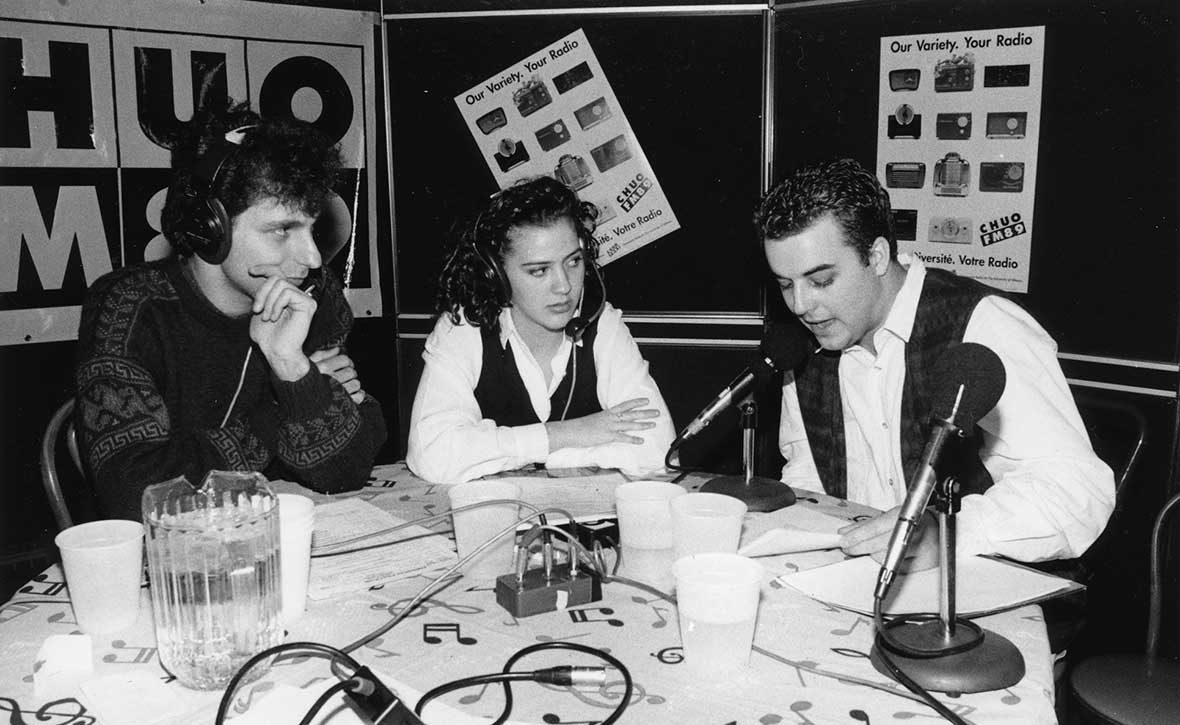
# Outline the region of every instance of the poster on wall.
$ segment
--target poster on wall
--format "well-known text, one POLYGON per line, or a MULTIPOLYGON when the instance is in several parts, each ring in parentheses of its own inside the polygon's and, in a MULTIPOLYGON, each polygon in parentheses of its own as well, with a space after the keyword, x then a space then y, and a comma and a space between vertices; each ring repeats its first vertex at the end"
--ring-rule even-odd
POLYGON ((929 266, 951 270, 1009 292, 1027 293, 1037 171, 1045 29, 1041 26, 882 37, 877 172, 890 193, 899 251, 915 254, 929 266))
POLYGON ((160 231, 160 214, 170 177, 171 143, 202 102, 246 101, 262 115, 285 115, 311 123, 339 144, 345 164, 332 206, 346 211, 341 227, 350 226, 331 264, 346 280, 346 294, 357 317, 382 314, 377 249, 377 158, 374 13, 208 0, 198 3, 175 0, 108 0, 66 4, 55 0, 6 0, 0 11, 0 297, 0 345, 75 339, 85 290, 104 272, 173 253, 160 231))
POLYGON ((680 228, 676 217, 586 37, 581 28, 454 97, 477 146, 501 190, 522 178, 543 175, 552 176, 576 191, 582 200, 593 203, 599 210, 596 237, 600 245, 598 262, 605 265, 680 228))

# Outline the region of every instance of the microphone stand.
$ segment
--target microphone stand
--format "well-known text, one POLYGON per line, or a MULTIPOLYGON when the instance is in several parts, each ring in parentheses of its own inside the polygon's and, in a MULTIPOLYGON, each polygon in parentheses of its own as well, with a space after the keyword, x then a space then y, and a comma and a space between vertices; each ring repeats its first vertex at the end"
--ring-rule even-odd
POLYGON ((1025 663, 1020 651, 1010 640, 955 614, 956 569, 956 513, 960 510, 959 485, 955 477, 945 477, 936 485, 931 504, 937 513, 939 539, 940 597, 939 615, 903 615, 882 626, 879 619, 877 635, 869 659, 877 670, 894 679, 899 679, 888 665, 893 665, 911 680, 927 690, 955 694, 991 691, 1016 685, 1025 675, 1025 663), (887 656, 889 663, 883 662, 883 655, 887 656))
POLYGON ((749 511, 756 512, 770 512, 795 504, 796 497, 790 487, 778 480, 754 475, 755 445, 755 437, 757 424, 757 406, 752 397, 748 396, 738 405, 743 433, 743 458, 744 474, 722 476, 711 479, 700 488, 702 492, 718 493, 734 497, 746 503, 749 511))

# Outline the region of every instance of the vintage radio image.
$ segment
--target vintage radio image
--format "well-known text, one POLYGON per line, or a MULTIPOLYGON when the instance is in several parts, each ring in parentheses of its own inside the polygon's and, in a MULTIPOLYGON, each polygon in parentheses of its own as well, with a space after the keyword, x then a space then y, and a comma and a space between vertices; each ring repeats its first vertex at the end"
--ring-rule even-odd
POLYGON ((592 149, 590 153, 599 171, 604 172, 631 158, 631 151, 625 137, 620 135, 592 149))
POLYGON ((1017 65, 989 65, 984 67, 984 87, 1026 87, 1030 85, 1030 64, 1019 64, 1017 65))
POLYGON ((965 53, 938 62, 935 66, 933 83, 935 92, 960 92, 973 90, 975 66, 973 53, 965 53))
POLYGON ((918 89, 920 81, 920 69, 914 68, 908 69, 896 69, 889 72, 888 78, 891 91, 913 91, 918 89))
POLYGON ((888 162, 885 171, 886 186, 890 188, 913 189, 923 188, 925 184, 926 166, 924 162, 888 162))
POLYGON ((593 74, 587 62, 582 62, 575 66, 569 70, 554 76, 552 80, 559 94, 563 94, 593 78, 593 74))
POLYGON ((588 104, 574 111, 575 117, 583 130, 587 130, 612 117, 611 111, 604 98, 600 97, 588 104))
POLYGON ((507 138, 502 138, 499 143, 494 158, 501 171, 505 172, 528 161, 530 157, 522 141, 507 138))
POLYGON ((501 128, 507 124, 507 115, 502 107, 497 107, 491 111, 480 116, 476 122, 479 129, 486 135, 497 129, 501 128))
POLYGON ((969 218, 939 216, 933 216, 930 222, 928 241, 933 242, 971 244, 971 230, 972 224, 969 218))
POLYGON ((971 137, 972 121, 972 114, 968 112, 961 112, 957 113, 939 113, 936 117, 936 137, 941 140, 966 140, 971 137))
POLYGON ((911 241, 916 241, 917 237, 917 210, 913 209, 891 209, 891 223, 896 240, 911 241))
POLYGON ((552 102, 552 98, 544 82, 534 77, 524 81, 521 87, 515 90, 512 95, 513 102, 522 117, 526 117, 546 106, 552 102))
POLYGON ((590 185, 593 180, 588 166, 583 157, 564 153, 560 158, 554 172, 554 177, 572 189, 576 191, 590 185))
POLYGON ((936 162, 933 175, 933 190, 935 195, 960 197, 967 196, 971 177, 970 164, 957 153, 949 152, 941 159, 936 162))
POLYGON ((596 225, 600 225, 615 218, 617 215, 616 207, 609 201, 602 199, 592 201, 597 210, 597 216, 595 220, 596 225))
POLYGON ((982 162, 980 166, 980 190, 990 192, 1023 192, 1024 170, 1024 162, 982 162))
POLYGON ((900 104, 894 113, 887 118, 887 136, 892 139, 920 139, 922 114, 916 114, 912 106, 908 104, 900 104))
POLYGON ((534 132, 541 150, 548 151, 570 140, 570 132, 563 120, 560 119, 534 132))
POLYGON ((997 112, 987 114, 986 121, 986 136, 990 139, 1008 138, 1019 139, 1026 138, 1027 112, 997 112))

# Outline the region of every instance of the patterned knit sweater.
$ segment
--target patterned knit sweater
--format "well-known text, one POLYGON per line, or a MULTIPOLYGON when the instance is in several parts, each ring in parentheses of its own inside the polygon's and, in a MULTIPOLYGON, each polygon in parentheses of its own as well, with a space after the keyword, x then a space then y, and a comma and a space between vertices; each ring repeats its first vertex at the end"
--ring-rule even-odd
MULTIPOLYGON (((381 406, 370 397, 357 406, 339 383, 315 369, 294 383, 277 380, 249 335, 250 316, 236 319, 223 315, 196 289, 176 258, 116 270, 93 283, 83 305, 79 334, 76 423, 82 451, 92 475, 100 515, 139 520, 144 487, 182 474, 197 486, 209 470, 250 470, 294 481, 328 494, 363 487, 375 457, 387 434, 381 406)), ((326 270, 312 325, 304 345, 304 353, 343 345, 354 320, 337 278, 326 270)))

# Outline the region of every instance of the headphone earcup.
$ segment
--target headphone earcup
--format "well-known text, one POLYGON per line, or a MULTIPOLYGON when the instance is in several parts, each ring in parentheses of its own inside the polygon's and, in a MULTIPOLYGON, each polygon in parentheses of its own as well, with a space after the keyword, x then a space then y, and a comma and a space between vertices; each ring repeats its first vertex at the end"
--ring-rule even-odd
POLYGON ((204 261, 210 264, 221 264, 230 252, 232 225, 222 204, 216 199, 194 198, 187 201, 186 208, 177 230, 191 250, 204 261))

